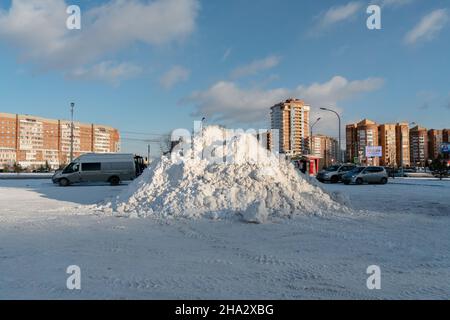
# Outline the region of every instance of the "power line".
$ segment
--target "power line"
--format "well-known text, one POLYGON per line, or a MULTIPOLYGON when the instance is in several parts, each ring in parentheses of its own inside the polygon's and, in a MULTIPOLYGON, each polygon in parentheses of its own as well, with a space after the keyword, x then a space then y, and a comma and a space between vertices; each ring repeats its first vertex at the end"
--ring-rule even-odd
POLYGON ((167 136, 171 134, 168 134, 153 133, 143 132, 127 131, 120 131, 123 133, 127 134, 140 135, 157 136, 167 136))

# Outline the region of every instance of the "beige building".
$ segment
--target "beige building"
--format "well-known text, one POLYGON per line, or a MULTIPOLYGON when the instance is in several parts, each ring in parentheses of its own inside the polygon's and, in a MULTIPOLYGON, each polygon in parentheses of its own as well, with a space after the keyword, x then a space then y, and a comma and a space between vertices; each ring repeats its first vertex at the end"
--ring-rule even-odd
POLYGON ((416 126, 410 130, 410 157, 412 166, 425 166, 427 162, 428 158, 428 134, 427 129, 419 126, 416 126))
MULTIPOLYGON (((0 113, 0 169, 7 169, 12 167, 16 163, 25 168, 32 168, 42 166, 48 164, 51 168, 56 168, 63 164, 68 163, 70 156, 71 134, 71 124, 69 121, 49 119, 34 116, 0 113)), ((118 130, 110 127, 91 124, 85 124, 74 122, 74 156, 76 157, 84 153, 95 152, 101 153, 118 152, 120 149, 120 136, 118 130)))
POLYGON ((396 154, 397 158, 396 162, 398 166, 408 167, 411 165, 410 156, 410 144, 409 127, 409 123, 396 123, 396 154))
POLYGON ((321 159, 319 167, 321 168, 325 166, 327 167, 331 165, 336 163, 338 158, 338 143, 337 139, 328 136, 322 135, 314 135, 311 139, 312 143, 311 148, 311 155, 312 155, 321 159))
POLYGON ((380 159, 376 157, 374 158, 370 158, 366 157, 366 147, 371 146, 379 146, 378 131, 378 124, 368 119, 364 119, 358 123, 352 124, 346 126, 346 136, 355 140, 350 141, 352 142, 347 141, 347 148, 351 148, 347 150, 347 156, 354 156, 348 160, 353 162, 355 158, 357 158, 357 162, 366 165, 379 165, 380 159))
POLYGON ((379 144, 382 148, 382 155, 380 158, 380 165, 385 166, 392 166, 396 167, 398 165, 397 160, 397 152, 396 129, 396 124, 383 124, 378 127, 379 144))
POLYGON ((280 152, 291 156, 306 155, 309 151, 309 147, 310 133, 309 124, 310 106, 306 105, 304 101, 297 99, 289 99, 271 107, 271 126, 273 130, 278 130, 279 134, 279 146, 280 152))

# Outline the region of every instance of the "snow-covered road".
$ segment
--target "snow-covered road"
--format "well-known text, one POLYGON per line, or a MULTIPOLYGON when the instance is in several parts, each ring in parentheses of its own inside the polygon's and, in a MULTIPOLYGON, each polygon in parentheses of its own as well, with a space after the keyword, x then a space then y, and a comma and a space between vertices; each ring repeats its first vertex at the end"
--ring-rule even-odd
POLYGON ((96 202, 115 195, 125 187, 95 186, 57 187, 46 181, 34 180, 0 181, 0 299, 111 298, 164 299, 168 298, 199 299, 258 299, 359 298, 450 299, 450 210, 449 205, 450 181, 398 179, 387 185, 360 186, 324 185, 325 189, 342 191, 348 195, 354 209, 371 210, 347 217, 301 217, 258 225, 230 221, 190 220, 134 219, 89 215, 74 215, 73 212, 83 213, 76 207, 96 202), (82 290, 70 292, 66 287, 66 268, 70 265, 80 265, 82 277, 82 290), (369 265, 379 265, 382 273, 382 290, 369 291, 366 286, 366 270, 369 265))

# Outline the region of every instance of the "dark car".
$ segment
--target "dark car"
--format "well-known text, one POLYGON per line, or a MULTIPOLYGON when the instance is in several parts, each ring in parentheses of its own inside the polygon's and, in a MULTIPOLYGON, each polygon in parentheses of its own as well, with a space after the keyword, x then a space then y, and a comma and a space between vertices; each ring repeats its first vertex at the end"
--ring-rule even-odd
POLYGON ((354 164, 342 164, 340 165, 334 165, 330 167, 319 172, 317 176, 317 180, 323 183, 327 181, 331 182, 332 183, 337 183, 341 181, 343 175, 348 172, 352 170, 356 167, 354 164))

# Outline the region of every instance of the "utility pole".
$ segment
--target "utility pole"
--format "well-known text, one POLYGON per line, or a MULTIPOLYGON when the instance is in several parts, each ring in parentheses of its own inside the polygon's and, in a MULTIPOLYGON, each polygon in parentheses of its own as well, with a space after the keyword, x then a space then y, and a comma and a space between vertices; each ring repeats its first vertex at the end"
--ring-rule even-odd
POLYGON ((311 126, 310 124, 310 154, 313 155, 314 155, 313 150, 313 142, 314 144, 313 132, 314 126, 321 120, 320 116, 311 126))
POLYGON ((74 111, 75 103, 72 102, 70 105, 71 109, 71 129, 70 148, 70 162, 73 162, 74 158, 74 111))

